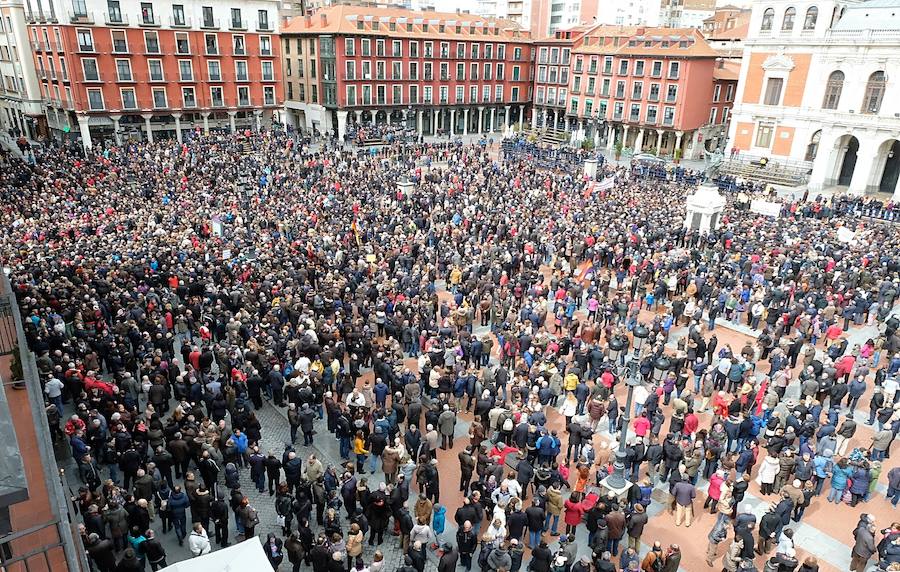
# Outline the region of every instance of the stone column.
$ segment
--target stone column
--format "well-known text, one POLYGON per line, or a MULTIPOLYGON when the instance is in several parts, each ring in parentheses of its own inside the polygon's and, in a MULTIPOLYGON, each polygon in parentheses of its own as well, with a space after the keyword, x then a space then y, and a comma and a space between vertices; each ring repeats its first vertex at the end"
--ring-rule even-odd
POLYGON ((640 128, 635 142, 634 149, 634 153, 638 153, 642 152, 643 138, 645 130, 644 128, 640 128))
POLYGON ((229 117, 229 121, 231 133, 236 133, 236 125, 235 123, 236 111, 228 111, 227 113, 229 117))
POLYGON ((854 170, 848 190, 849 194, 862 195, 867 191, 870 178, 871 178, 873 169, 876 163, 877 149, 874 145, 865 140, 860 140, 860 145, 857 154, 857 159, 854 170))
POLYGON ((172 114, 174 118, 175 122, 176 137, 179 143, 182 143, 183 138, 181 128, 181 121, 182 113, 178 112, 172 114))
POLYGON ((121 115, 116 114, 114 115, 110 115, 109 117, 113 122, 114 135, 117 146, 121 146, 122 142, 120 128, 120 123, 121 115))
POLYGON ((450 123, 449 132, 451 136, 455 135, 456 109, 451 109, 450 112, 450 123))
POLYGON ((673 155, 674 157, 675 150, 680 150, 681 148, 682 142, 682 138, 684 134, 682 131, 677 131, 676 134, 675 148, 673 151, 673 155))
POLYGON ((627 147, 628 134, 630 127, 630 126, 626 124, 623 127, 622 144, 623 148, 627 147))
POLYGON ((615 142, 615 137, 616 133, 615 128, 612 124, 609 124, 607 131, 607 140, 606 147, 609 152, 613 149, 615 142))
POLYGON ((547 121, 548 111, 545 107, 543 110, 542 108, 542 127, 547 130, 547 121))
POLYGON ((520 104, 519 109, 519 119, 518 121, 522 130, 524 130, 525 115, 524 114, 525 110, 525 106, 520 104))
POLYGON ((898 181, 896 185, 891 199, 895 204, 899 202, 900 202, 900 179, 898 179, 898 181))
POLYGON ((414 112, 417 133, 420 138, 423 134, 423 128, 424 118, 419 110, 415 110, 414 112))
POLYGON ((511 122, 510 111, 510 107, 511 106, 507 105, 503 107, 505 112, 504 119, 504 126, 503 135, 505 136, 509 135, 511 122))
POLYGON ((495 132, 496 120, 495 115, 496 111, 496 107, 491 107, 490 110, 490 124, 489 133, 493 133, 495 132))
POLYGON ((599 124, 596 124, 595 127, 593 137, 593 144, 595 149, 599 148, 600 138, 600 129, 599 124))
POLYGON ((86 152, 92 149, 92 141, 89 126, 89 115, 77 115, 77 118, 83 146, 86 152))
POLYGON ((596 177, 598 163, 597 159, 587 159, 583 166, 583 172, 585 176, 592 180, 596 177))
POLYGON ((656 132, 657 136, 656 145, 656 153, 658 157, 661 153, 661 149, 663 136, 664 131, 662 130, 657 129, 656 132))
POLYGON ((152 120, 153 115, 149 113, 141 114, 145 122, 146 135, 148 143, 153 143, 153 136, 151 118, 152 120))
POLYGON ((347 111, 337 111, 338 138, 342 143, 346 134, 348 113, 347 111))
POLYGON ((468 135, 470 116, 469 118, 470 109, 465 107, 464 112, 464 126, 463 135, 468 135))
POLYGON ((203 125, 204 135, 209 135, 209 120, 211 113, 209 112, 205 112, 201 114, 203 119, 203 125))
POLYGON ((478 109, 478 128, 477 133, 484 133, 484 106, 480 106, 478 109))
POLYGON ((258 110, 254 110, 255 121, 256 125, 256 130, 258 133, 262 131, 261 120, 262 114, 262 110, 256 109, 258 110))
POLYGON ((532 107, 531 122, 531 129, 536 131, 537 127, 538 109, 534 107, 532 107))

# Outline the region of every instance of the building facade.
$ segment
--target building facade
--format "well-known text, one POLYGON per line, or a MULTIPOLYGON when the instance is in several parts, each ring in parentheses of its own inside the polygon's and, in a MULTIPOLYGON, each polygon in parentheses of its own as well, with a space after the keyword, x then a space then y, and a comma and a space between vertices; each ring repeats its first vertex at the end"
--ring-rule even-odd
POLYGON ((26 0, 26 16, 49 127, 55 137, 66 137, 74 131, 88 148, 97 137, 121 142, 126 138, 151 140, 159 136, 181 139, 185 131, 196 129, 208 132, 210 128, 258 129, 275 119, 283 100, 281 79, 278 2, 265 0, 226 4, 218 0, 203 0, 163 6, 134 0, 26 0))
POLYGON ((538 45, 533 128, 552 127, 573 132, 575 140, 590 140, 595 145, 603 144, 611 151, 620 146, 636 153, 645 152, 671 156, 698 158, 710 138, 711 129, 721 131, 728 118, 735 91, 736 78, 730 80, 723 72, 716 78, 717 57, 697 29, 632 28, 598 26, 572 40, 570 70, 566 86, 556 86, 554 95, 550 91, 554 84, 541 82, 543 78, 551 79, 549 66, 546 77, 542 72, 542 60, 552 61, 553 45, 538 45))
POLYGON ((852 193, 880 193, 900 200, 897 182, 900 172, 900 93, 893 79, 900 74, 900 0, 872 0, 863 2, 813 1, 800 3, 780 1, 754 3, 742 65, 737 104, 734 109, 730 133, 730 144, 744 152, 810 168, 809 187, 813 192, 836 186, 846 187, 852 193))
POLYGON ((282 32, 286 94, 285 120, 297 129, 327 132, 343 137, 349 123, 404 123, 424 135, 486 133, 497 133, 523 118, 531 99, 533 54, 529 34, 513 23, 469 15, 346 6, 336 6, 291 22, 282 32))
POLYGON ((31 48, 25 16, 24 0, 0 0, 0 131, 8 137, 15 138, 22 135, 32 139, 37 139, 46 126, 43 120, 42 104, 38 78, 31 55, 31 48))

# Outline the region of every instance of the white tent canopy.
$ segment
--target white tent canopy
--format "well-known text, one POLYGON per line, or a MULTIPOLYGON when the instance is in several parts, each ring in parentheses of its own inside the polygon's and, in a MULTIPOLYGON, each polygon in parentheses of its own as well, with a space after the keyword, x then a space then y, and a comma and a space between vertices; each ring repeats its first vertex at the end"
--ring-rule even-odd
POLYGON ((198 557, 176 563, 165 568, 160 572, 234 572, 250 570, 265 570, 271 567, 258 537, 254 537, 238 544, 198 557))

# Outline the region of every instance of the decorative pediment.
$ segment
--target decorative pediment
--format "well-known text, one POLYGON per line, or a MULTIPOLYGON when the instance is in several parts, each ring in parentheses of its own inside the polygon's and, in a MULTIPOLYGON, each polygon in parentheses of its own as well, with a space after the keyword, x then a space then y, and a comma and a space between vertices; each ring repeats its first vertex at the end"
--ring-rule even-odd
POLYGON ((789 72, 793 70, 795 66, 793 59, 789 56, 784 54, 776 54, 768 57, 763 64, 763 68, 767 71, 780 71, 789 72))

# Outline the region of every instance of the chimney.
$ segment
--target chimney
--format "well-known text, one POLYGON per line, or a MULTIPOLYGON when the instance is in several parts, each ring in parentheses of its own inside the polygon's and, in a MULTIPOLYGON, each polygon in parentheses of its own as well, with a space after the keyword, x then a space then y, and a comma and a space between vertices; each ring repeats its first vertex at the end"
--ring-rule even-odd
POLYGON ((644 35, 644 34, 646 30, 644 27, 640 27, 636 29, 636 35, 644 35))
POLYGON ((312 19, 310 14, 308 14, 304 16, 305 23, 305 27, 307 28, 311 27, 311 19, 312 19))
POLYGON ((321 24, 324 28, 328 25, 327 14, 323 12, 320 15, 321 24))

